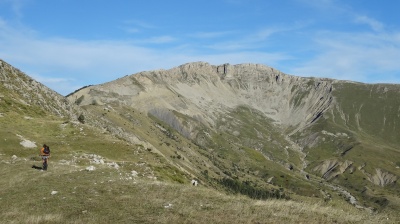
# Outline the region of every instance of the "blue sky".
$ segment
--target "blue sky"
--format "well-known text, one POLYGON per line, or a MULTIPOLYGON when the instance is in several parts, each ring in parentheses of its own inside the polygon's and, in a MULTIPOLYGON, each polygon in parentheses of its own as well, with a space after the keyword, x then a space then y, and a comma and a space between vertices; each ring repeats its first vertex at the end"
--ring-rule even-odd
POLYGON ((270 66, 290 75, 322 77, 371 83, 400 83, 400 1, 393 0, 145 0, 4 0, 0 0, 0 58, 56 91, 65 95, 85 85, 102 83, 142 71, 172 68, 188 62, 203 61, 216 65, 222 64, 259 63, 270 66))

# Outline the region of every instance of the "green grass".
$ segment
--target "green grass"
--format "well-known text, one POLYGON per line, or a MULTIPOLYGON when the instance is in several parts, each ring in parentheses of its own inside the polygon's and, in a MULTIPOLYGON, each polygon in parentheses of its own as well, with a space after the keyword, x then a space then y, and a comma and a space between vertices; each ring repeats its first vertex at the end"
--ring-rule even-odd
POLYGON ((301 222, 314 223, 391 223, 399 220, 390 214, 373 215, 344 204, 339 206, 326 204, 278 200, 252 200, 246 197, 235 195, 226 195, 214 190, 202 187, 193 187, 188 184, 172 184, 165 182, 152 181, 141 178, 127 179, 125 175, 120 175, 121 171, 115 169, 104 167, 91 172, 83 170, 79 167, 73 167, 52 162, 47 172, 42 172, 30 168, 31 161, 19 160, 12 164, 0 163, 2 179, 0 183, 1 194, 0 203, 2 207, 0 218, 3 222, 12 223, 154 223, 255 223, 268 221, 268 223, 297 223, 301 222), (57 191, 57 194, 51 195, 51 191, 57 191))
MULTIPOLYGON (((349 116, 346 125, 354 131, 363 133, 380 138, 386 141, 387 144, 398 144, 400 140, 400 136, 398 131, 400 122, 400 118, 397 116, 400 103, 400 95, 395 85, 365 85, 349 83, 343 83, 335 85, 338 91, 335 91, 335 96, 345 114, 349 116), (357 124, 356 113, 360 117, 359 121, 357 124), (386 87, 386 93, 384 90, 386 87)), ((336 117, 335 121, 340 122, 340 116, 334 116, 336 117)))
MULTIPOLYGON (((354 170, 353 174, 346 172, 329 181, 341 185, 358 198, 361 203, 367 207, 371 207, 381 210, 389 207, 398 209, 400 205, 394 196, 399 194, 398 187, 398 183, 393 184, 383 188, 375 185, 367 180, 367 175, 374 175, 377 168, 387 171, 397 176, 400 176, 400 171, 396 167, 396 158, 399 158, 400 152, 397 142, 399 138, 398 132, 394 130, 398 127, 393 125, 398 122, 398 117, 393 117, 400 103, 398 93, 389 86, 386 94, 379 93, 379 89, 385 86, 365 86, 357 84, 337 84, 335 94, 337 104, 330 114, 328 113, 321 119, 308 129, 292 137, 295 139, 301 139, 306 136, 317 135, 316 143, 311 147, 305 147, 307 154, 307 159, 310 163, 306 171, 313 173, 314 168, 325 160, 352 161, 354 170), (347 136, 331 136, 326 134, 322 134, 322 130, 334 134, 346 132, 347 136), (386 198, 390 199, 389 205, 381 202, 386 198), (385 115, 388 122, 384 125, 383 118, 385 115), (364 167, 361 171, 357 169, 363 165, 364 167), (366 192, 365 188, 371 190, 366 192), (344 115, 346 119, 341 118, 344 115), (350 149, 345 153, 346 149, 350 149), (359 119, 357 122, 357 115, 359 119)), ((313 174, 320 176, 320 173, 313 174)))

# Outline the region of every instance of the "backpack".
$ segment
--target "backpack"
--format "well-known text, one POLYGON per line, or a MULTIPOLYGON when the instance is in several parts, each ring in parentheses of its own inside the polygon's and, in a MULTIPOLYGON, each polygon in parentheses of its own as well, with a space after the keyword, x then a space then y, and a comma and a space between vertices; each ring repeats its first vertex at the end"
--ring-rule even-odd
POLYGON ((45 155, 46 154, 50 154, 50 150, 49 147, 45 147, 43 151, 45 155))

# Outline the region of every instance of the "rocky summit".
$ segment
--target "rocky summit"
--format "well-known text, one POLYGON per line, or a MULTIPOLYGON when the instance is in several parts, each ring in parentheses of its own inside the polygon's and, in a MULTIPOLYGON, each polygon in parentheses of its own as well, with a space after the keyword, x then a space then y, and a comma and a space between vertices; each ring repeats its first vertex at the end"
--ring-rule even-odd
POLYGON ((261 112, 283 128, 294 127, 301 129, 313 122, 331 106, 333 100, 332 91, 333 80, 310 78, 303 78, 287 75, 275 69, 263 65, 251 64, 231 65, 227 64, 216 66, 202 62, 186 64, 169 70, 162 70, 147 72, 142 72, 134 75, 121 78, 115 81, 96 86, 92 86, 74 93, 68 97, 71 102, 79 102, 79 105, 102 104, 112 104, 129 106, 148 112, 165 109, 182 113, 192 117, 196 117, 208 125, 213 126, 219 114, 225 113, 239 106, 245 106, 253 108, 261 112))
MULTIPOLYGON (((263 200, 270 199, 317 202, 344 208, 345 204, 369 214, 397 211, 400 207, 400 187, 398 181, 400 174, 400 85, 384 84, 368 84, 322 78, 302 77, 285 74, 273 68, 261 64, 213 65, 203 62, 188 63, 168 70, 145 71, 102 84, 87 86, 64 97, 34 80, 5 62, 0 61, 0 122, 7 130, 1 131, 6 143, 0 153, 0 159, 14 156, 12 164, 23 164, 24 159, 33 155, 23 148, 18 155, 13 152, 16 146, 21 146, 21 140, 35 143, 46 142, 58 148, 59 162, 53 161, 57 173, 86 185, 87 178, 112 178, 112 172, 123 181, 138 181, 142 178, 158 183, 193 184, 229 194, 241 194, 252 199, 263 200)), ((130 189, 131 183, 124 182, 113 189, 130 189)), ((173 203, 164 202, 163 208, 174 209, 173 203)), ((98 187, 98 192, 107 192, 112 190, 98 187)), ((131 196, 121 193, 121 201, 131 196)), ((334 222, 333 218, 328 220, 320 220, 315 222, 334 222)), ((62 194, 62 183, 57 195, 62 194)), ((355 221, 344 218, 343 222, 355 221)))

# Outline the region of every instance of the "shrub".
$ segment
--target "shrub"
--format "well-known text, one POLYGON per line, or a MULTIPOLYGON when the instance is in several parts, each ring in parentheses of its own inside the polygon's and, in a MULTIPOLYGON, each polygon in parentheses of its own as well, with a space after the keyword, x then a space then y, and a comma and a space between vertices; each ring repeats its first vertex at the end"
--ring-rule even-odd
POLYGON ((219 179, 219 183, 234 193, 238 193, 249 196, 250 198, 257 199, 266 199, 270 198, 283 199, 288 199, 290 198, 281 191, 271 190, 266 189, 258 188, 250 184, 252 183, 248 181, 241 182, 241 181, 228 178, 224 178, 220 180, 219 179))
POLYGON ((78 117, 78 121, 82 123, 83 125, 85 122, 85 118, 83 114, 82 114, 78 117))
POLYGON ((82 96, 78 98, 75 102, 75 104, 79 105, 83 100, 84 99, 84 95, 82 95, 82 96))

